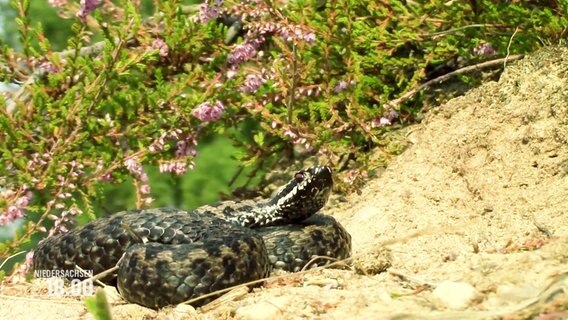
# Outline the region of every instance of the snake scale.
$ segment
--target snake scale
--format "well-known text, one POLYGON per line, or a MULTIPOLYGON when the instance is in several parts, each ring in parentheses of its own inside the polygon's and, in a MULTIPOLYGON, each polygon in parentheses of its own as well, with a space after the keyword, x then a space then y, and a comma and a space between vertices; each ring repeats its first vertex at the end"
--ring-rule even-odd
MULTIPOLYGON (((221 202, 217 204, 204 206, 191 211, 169 208, 146 209, 120 212, 88 223, 65 234, 49 237, 40 243, 34 255, 34 270, 75 270, 75 265, 96 274, 118 265, 118 271, 102 279, 104 283, 115 284, 125 300, 155 309, 176 304, 222 289, 266 277, 275 269, 290 271, 299 271, 315 256, 326 256, 343 259, 351 255, 351 236, 333 217, 316 213, 326 204, 333 185, 331 168, 323 166, 315 166, 297 172, 294 176, 273 198, 261 201, 221 202)), ((199 306, 212 300, 216 296, 194 302, 193 306, 199 306)))

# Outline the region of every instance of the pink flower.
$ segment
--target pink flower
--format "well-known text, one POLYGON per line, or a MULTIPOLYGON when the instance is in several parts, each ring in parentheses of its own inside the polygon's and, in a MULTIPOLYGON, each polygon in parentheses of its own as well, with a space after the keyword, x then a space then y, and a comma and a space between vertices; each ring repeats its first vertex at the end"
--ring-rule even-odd
POLYGON ((213 106, 210 102, 203 103, 198 106, 192 111, 192 115, 202 121, 207 122, 211 122, 219 120, 224 110, 224 106, 221 102, 217 100, 213 106))
POLYGON ((262 35, 254 39, 248 39, 244 42, 237 45, 229 55, 227 59, 229 63, 233 65, 242 63, 249 60, 253 58, 257 55, 257 50, 261 44, 265 42, 265 39, 262 35))
POLYGON ((232 67, 227 71, 226 75, 228 79, 231 79, 235 77, 238 73, 235 67, 234 66, 232 67))
POLYGON ((140 188, 140 192, 143 194, 149 194, 150 192, 150 186, 147 184, 142 184, 140 188))
POLYGON ((392 122, 392 121, 396 120, 399 116, 398 112, 395 112, 397 111, 391 109, 387 114, 386 117, 388 120, 392 122))
POLYGON ((81 0, 80 3, 80 9, 76 14, 79 18, 83 19, 93 11, 102 1, 103 0, 81 0))
POLYGON ((21 197, 16 201, 16 205, 21 208, 23 207, 27 207, 28 204, 30 199, 26 196, 22 197, 21 197))
POLYGON ((388 126, 392 124, 390 120, 384 117, 379 117, 381 118, 377 118, 371 121, 371 127, 374 128, 379 127, 388 126))
POLYGON ((255 74, 251 74, 247 75, 243 85, 240 89, 243 92, 247 93, 251 93, 255 92, 259 89, 261 85, 265 83, 267 81, 262 76, 255 74))
POLYGON ((297 27, 292 27, 284 26, 286 27, 281 27, 275 32, 285 40, 289 42, 300 41, 304 41, 311 44, 316 41, 316 37, 314 32, 309 31, 305 31, 297 27))
POLYGON ((481 56, 491 56, 496 54, 497 53, 494 47, 489 43, 483 43, 474 48, 473 51, 474 55, 481 56))
POLYGON ((28 191, 24 196, 20 197, 16 200, 14 204, 8 205, 5 213, 0 213, 0 226, 2 226, 15 221, 24 217, 25 215, 25 209, 29 204, 31 200, 32 193, 28 191))
POLYGON ((14 205, 7 207, 7 215, 10 219, 12 221, 16 220, 24 216, 24 215, 21 209, 16 206, 12 206, 14 205))
POLYGON ((174 173, 178 175, 185 174, 187 170, 187 168, 192 169, 194 168, 194 164, 193 162, 189 162, 189 166, 185 161, 174 161, 172 162, 164 162, 159 165, 159 171, 162 173, 168 172, 170 173, 174 173))
POLYGON ((39 69, 40 69, 47 73, 55 73, 59 71, 59 68, 58 68, 53 64, 50 62, 43 62, 39 65, 39 69))
POLYGON ((188 143, 186 140, 181 140, 177 142, 176 158, 177 157, 181 157, 188 156, 195 157, 197 154, 197 152, 193 145, 188 143))
POLYGON ((153 49, 159 50, 159 55, 164 57, 168 55, 169 51, 169 47, 168 46, 163 40, 158 38, 153 41, 152 46, 153 49))
POLYGON ((34 251, 29 251, 26 255, 24 262, 24 263, 20 265, 18 270, 17 271, 18 274, 22 276, 24 276, 32 269, 33 265, 33 261, 34 251))
POLYGON ((49 230, 48 235, 49 236, 56 234, 63 234, 68 232, 68 227, 67 229, 66 224, 73 224, 74 220, 70 218, 83 213, 81 210, 75 207, 73 207, 68 210, 65 210, 60 213, 60 217, 52 214, 47 217, 55 222, 53 222, 53 227, 49 230))
POLYGON ((48 2, 52 7, 56 8, 60 8, 66 5, 67 4, 67 0, 48 0, 48 2))
POLYGON ((334 90, 335 93, 339 93, 352 86, 355 85, 355 81, 353 81, 353 80, 349 82, 342 80, 338 82, 335 87, 334 90))
POLYGON ((199 14, 195 20, 198 22, 205 23, 209 21, 209 20, 216 19, 219 15, 223 1, 221 0, 215 0, 215 4, 211 4, 209 0, 207 0, 199 6, 199 14))
POLYGON ((128 171, 132 173, 137 176, 138 176, 142 175, 143 171, 142 165, 140 165, 137 161, 137 159, 131 158, 124 161, 124 164, 128 171))

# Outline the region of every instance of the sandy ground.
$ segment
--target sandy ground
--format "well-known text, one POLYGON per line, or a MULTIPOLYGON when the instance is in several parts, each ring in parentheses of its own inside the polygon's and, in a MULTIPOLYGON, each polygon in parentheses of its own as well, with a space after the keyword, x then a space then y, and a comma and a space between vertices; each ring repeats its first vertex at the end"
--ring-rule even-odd
MULTIPOLYGON (((455 319, 568 319, 568 189, 568 49, 546 49, 508 67, 498 82, 490 82, 431 111, 420 125, 410 128, 407 138, 412 145, 391 163, 379 177, 368 182, 360 194, 349 197, 347 201, 325 211, 340 220, 353 237, 354 265, 346 269, 319 270, 272 280, 248 294, 225 297, 220 302, 195 311, 190 307, 179 307, 158 312, 122 302, 112 303, 115 319, 455 319)), ((46 298, 42 284, 4 284, 0 292, 1 318, 8 319, 92 319, 79 299, 46 298)))

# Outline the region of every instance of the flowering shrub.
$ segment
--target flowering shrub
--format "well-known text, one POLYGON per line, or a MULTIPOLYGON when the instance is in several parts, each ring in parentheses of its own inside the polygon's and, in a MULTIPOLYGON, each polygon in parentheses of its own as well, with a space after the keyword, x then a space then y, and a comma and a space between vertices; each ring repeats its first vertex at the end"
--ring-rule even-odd
MULTIPOLYGON (((270 164, 292 145, 301 145, 307 153, 323 158, 325 163, 337 166, 345 155, 364 163, 370 148, 382 144, 382 136, 392 129, 413 121, 421 106, 416 100, 392 107, 388 102, 428 79, 428 68, 444 64, 457 57, 474 63, 487 56, 505 56, 508 49, 516 53, 535 50, 539 39, 560 40, 566 33, 565 4, 546 7, 501 1, 428 1, 424 3, 405 1, 378 2, 370 0, 306 1, 208 1, 196 8, 183 6, 177 1, 153 1, 157 15, 144 20, 133 1, 81 0, 79 4, 66 1, 50 1, 63 15, 76 19, 67 52, 54 52, 40 29, 32 29, 26 16, 28 1, 16 1, 23 50, 19 51, 3 46, 0 58, 0 81, 5 82, 4 99, 0 99, 0 226, 25 217, 28 222, 13 239, 0 245, 0 259, 7 256, 37 232, 64 232, 78 214, 86 214, 94 218, 91 202, 105 184, 122 182, 131 177, 136 190, 138 208, 152 203, 145 165, 155 164, 162 173, 184 174, 195 165, 196 147, 203 137, 216 133, 228 134, 247 151, 240 156, 243 162, 270 164), (222 24, 229 17, 236 21, 241 37, 235 41, 227 41, 227 27, 222 24), (246 123, 254 128, 255 134, 246 136, 229 133, 226 129, 246 123)), ((344 182, 352 185, 366 168, 351 168, 344 177, 344 182)))

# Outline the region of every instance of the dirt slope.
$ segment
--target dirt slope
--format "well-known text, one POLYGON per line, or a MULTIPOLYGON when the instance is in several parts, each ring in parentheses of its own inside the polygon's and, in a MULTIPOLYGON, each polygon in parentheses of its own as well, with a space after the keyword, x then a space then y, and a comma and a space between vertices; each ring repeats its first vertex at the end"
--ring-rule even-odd
MULTIPOLYGON (((543 50, 507 67, 499 82, 491 82, 432 111, 421 125, 410 129, 408 138, 413 145, 392 162, 381 176, 367 184, 360 195, 351 196, 346 203, 327 208, 327 212, 338 218, 352 235, 356 266, 391 265, 389 272, 361 274, 351 270, 322 270, 273 281, 250 294, 212 307, 205 311, 164 310, 159 313, 136 306, 119 304, 114 306, 115 318, 180 319, 184 318, 297 319, 481 319, 503 316, 508 319, 535 318, 539 319, 568 318, 561 310, 568 309, 568 201, 568 48, 543 50)), ((16 285, 1 289, 0 308, 5 318, 30 319, 37 317, 58 319, 64 313, 71 318, 90 318, 79 301, 68 299, 50 300, 42 296, 39 286, 16 285)))

